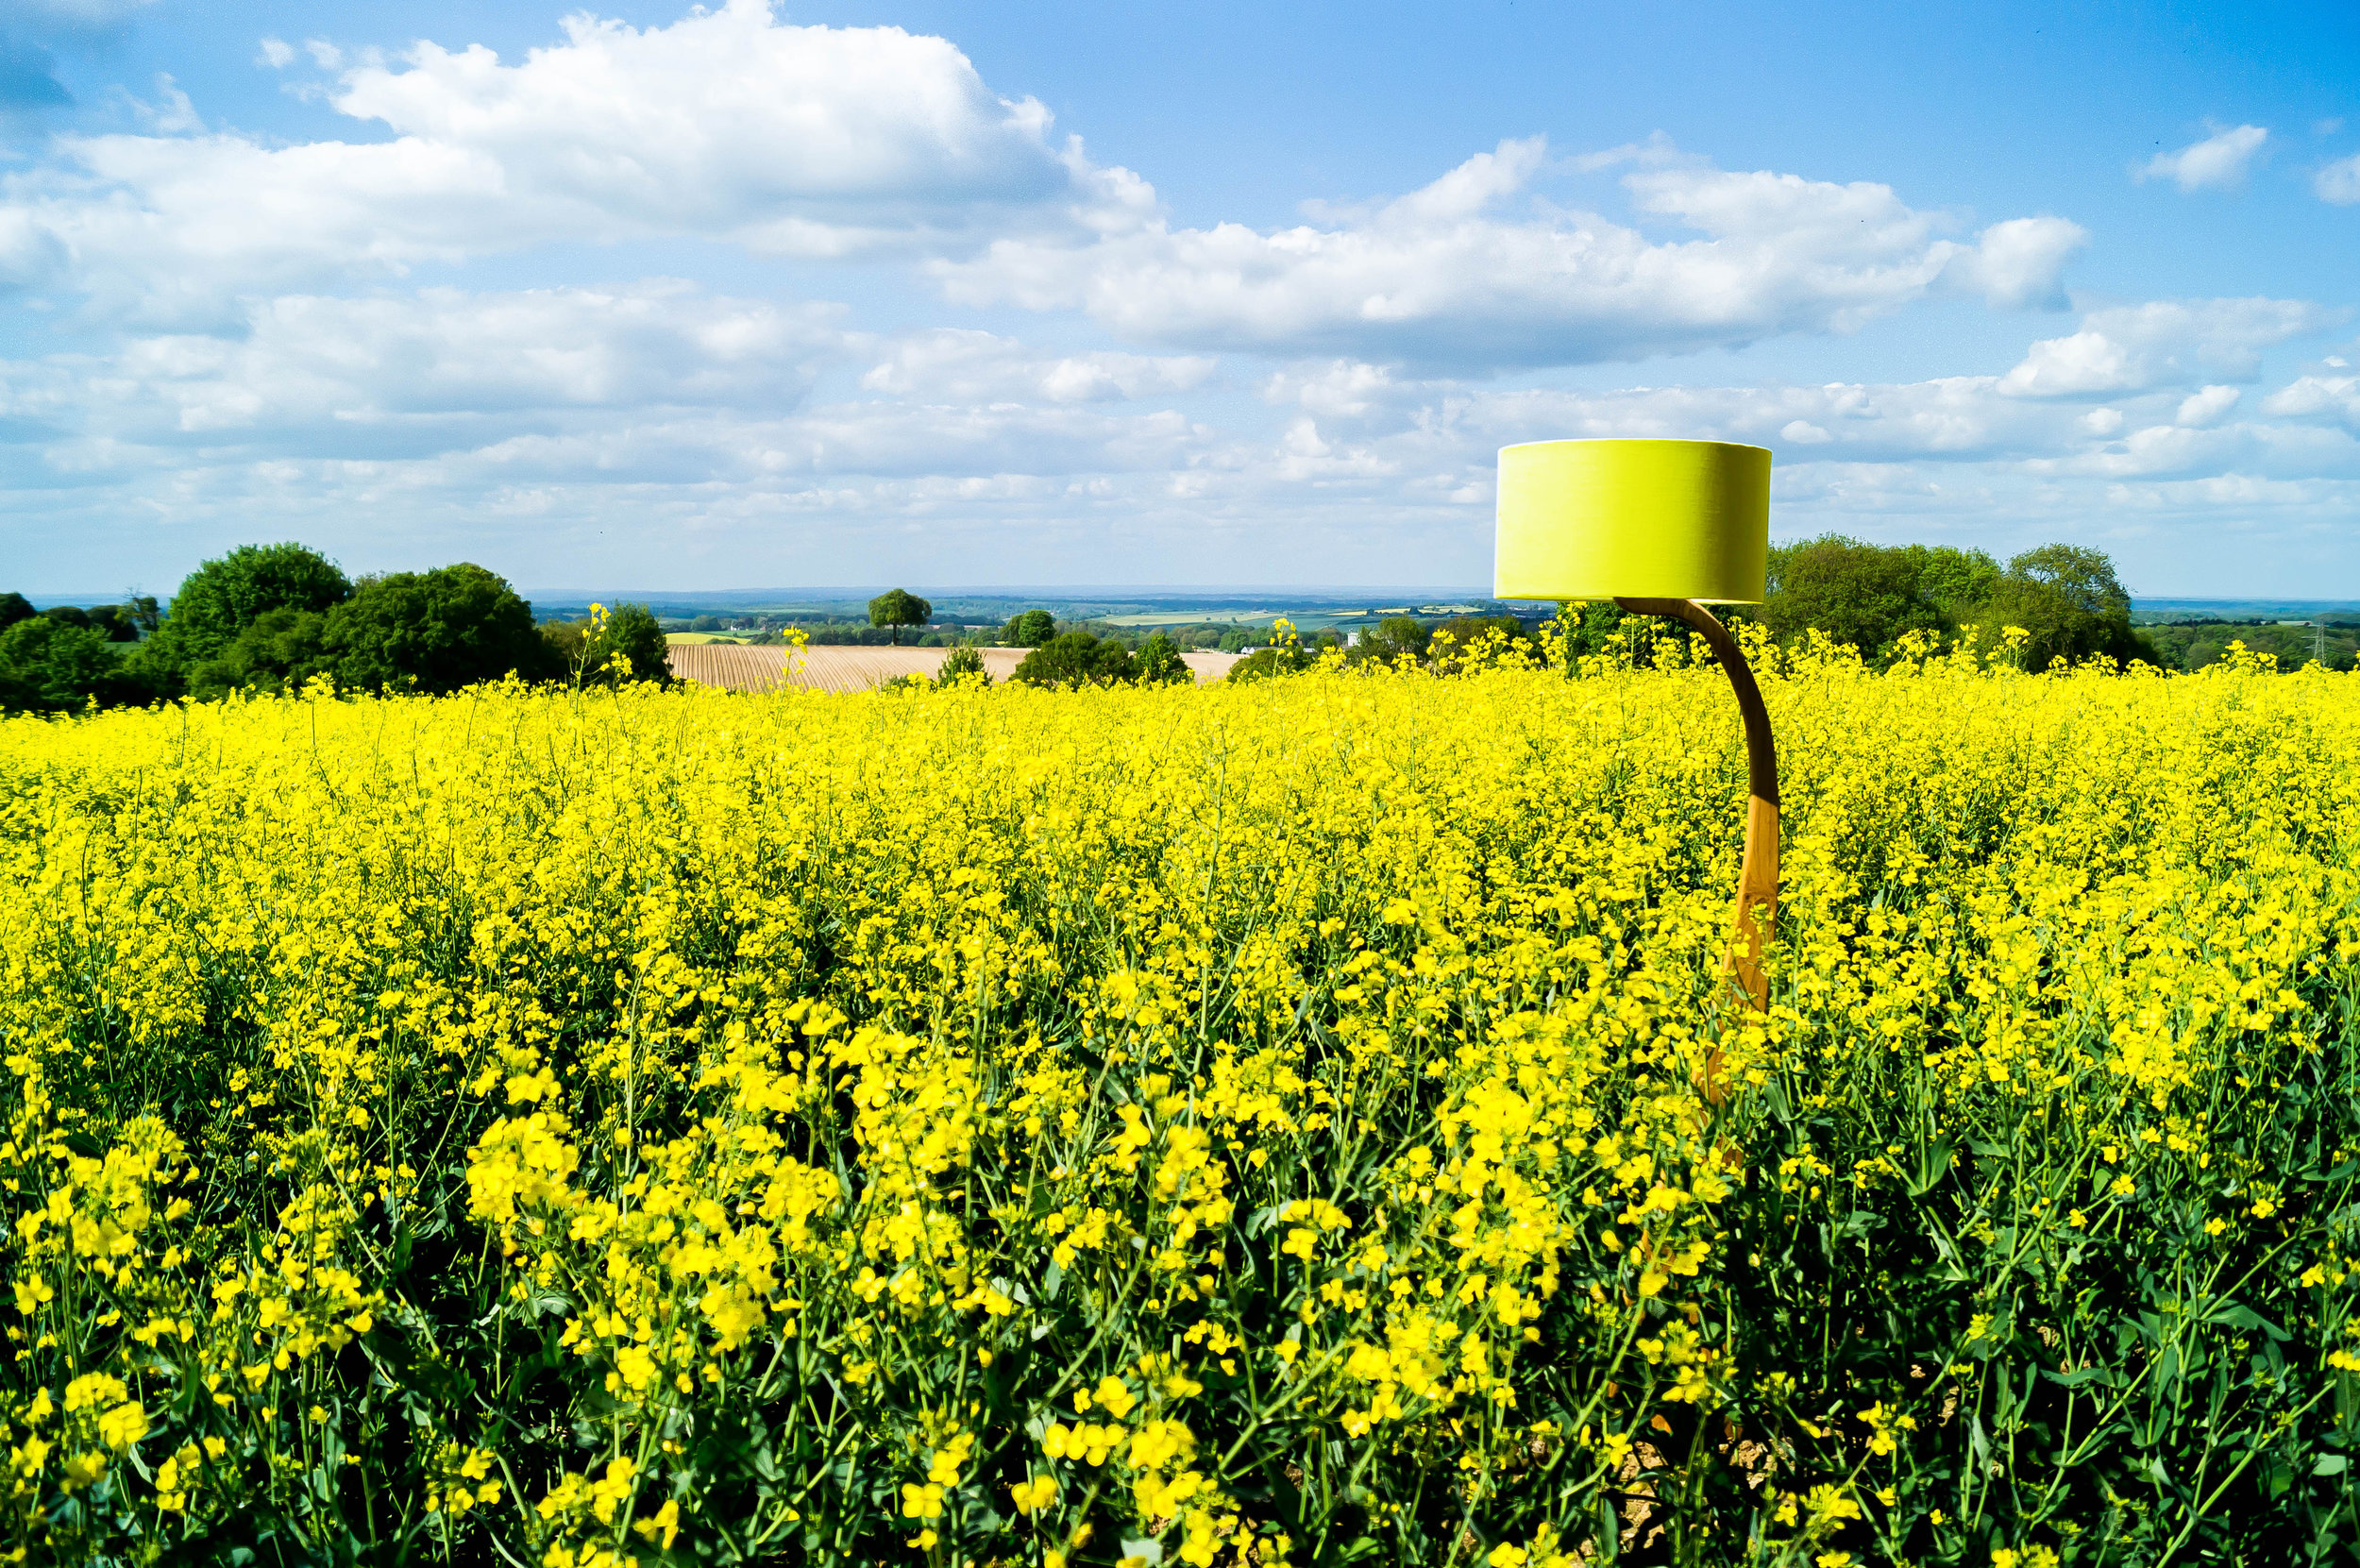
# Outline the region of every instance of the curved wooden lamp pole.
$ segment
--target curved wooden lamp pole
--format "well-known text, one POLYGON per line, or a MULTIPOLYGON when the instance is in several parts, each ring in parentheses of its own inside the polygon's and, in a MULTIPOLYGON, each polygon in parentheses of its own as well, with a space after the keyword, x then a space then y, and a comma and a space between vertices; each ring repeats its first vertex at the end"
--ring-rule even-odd
POLYGON ((1702 634, 1728 674, 1743 716, 1747 747, 1749 799, 1737 900, 1724 971, 1754 1010, 1767 1009, 1767 981, 1762 967, 1762 953, 1769 936, 1778 890, 1778 791, 1776 755, 1768 716, 1753 673, 1729 632, 1702 604, 1693 600, 1617 598, 1614 602, 1625 612, 1677 619, 1702 634))

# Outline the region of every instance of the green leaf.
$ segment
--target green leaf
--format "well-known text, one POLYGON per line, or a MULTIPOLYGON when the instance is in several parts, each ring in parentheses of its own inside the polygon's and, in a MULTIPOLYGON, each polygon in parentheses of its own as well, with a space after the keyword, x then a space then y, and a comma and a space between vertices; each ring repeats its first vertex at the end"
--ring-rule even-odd
POLYGON ((2232 1326, 2250 1331, 2259 1330, 2278 1341, 2286 1341, 2291 1336, 2249 1307, 2234 1302, 2226 1302, 2217 1307, 2203 1320, 2206 1324, 2232 1326))

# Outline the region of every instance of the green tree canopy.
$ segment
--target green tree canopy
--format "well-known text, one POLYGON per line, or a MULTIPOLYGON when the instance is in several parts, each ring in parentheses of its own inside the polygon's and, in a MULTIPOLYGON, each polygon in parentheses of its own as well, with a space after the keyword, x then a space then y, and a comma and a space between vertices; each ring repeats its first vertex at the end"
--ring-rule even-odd
POLYGON ((555 623, 539 629, 550 651, 552 668, 584 684, 614 685, 627 681, 669 683, 674 677, 668 661, 668 644, 656 615, 644 604, 619 604, 606 614, 602 624, 595 619, 555 623), (617 654, 628 666, 628 676, 615 665, 617 654))
POLYGON ((2099 654, 2128 660, 2143 654, 2130 623, 2130 597, 2120 584, 2110 559, 2103 552, 2081 547, 2052 543, 2013 557, 1993 589, 1988 616, 1996 625, 2022 627, 2031 637, 2026 649, 2026 667, 2040 670, 2060 657, 2073 663, 2099 654))
POLYGON ((155 636, 143 646, 143 655, 151 663, 176 671, 222 652, 247 627, 272 609, 288 609, 324 613, 350 599, 354 588, 342 570, 325 556, 299 544, 283 543, 265 546, 244 546, 205 563, 181 582, 155 636))
POLYGON ((1130 683, 1138 678, 1138 658, 1120 640, 1099 638, 1087 631, 1075 631, 1057 635, 1035 648, 1019 665, 1011 679, 1019 683, 1050 687, 1130 683))
POLYGON ((1942 546, 1910 545, 1900 550, 1915 570, 1918 593, 1953 627, 1969 621, 1989 603, 2001 573, 1998 563, 1983 550, 1942 546))
POLYGON ((264 612, 223 650, 188 667, 185 678, 188 694, 200 700, 214 700, 233 690, 293 691, 316 675, 337 673, 335 658, 325 644, 329 616, 314 611, 281 608, 264 612))
MULTIPOLYGON (((1602 654, 1626 617, 1620 607, 1610 600, 1561 601, 1558 619, 1566 629, 1569 660, 1602 654)), ((1578 667, 1569 663, 1569 672, 1578 667)))
POLYGON ((73 712, 95 699, 103 705, 139 700, 145 693, 136 679, 123 669, 103 631, 76 626, 38 614, 19 619, 0 632, 0 711, 45 713, 73 712))
POLYGON ((1357 656, 1389 663, 1404 654, 1422 659, 1431 642, 1432 631, 1424 623, 1410 615, 1387 616, 1363 635, 1355 651, 1357 656))
POLYGON ((893 627, 893 640, 898 646, 898 631, 902 626, 924 625, 933 614, 931 602, 899 587, 869 600, 868 606, 869 624, 873 627, 893 627))
POLYGON ((962 679, 970 680, 986 686, 992 683, 980 652, 972 647, 963 645, 952 649, 943 661, 935 679, 936 686, 948 686, 962 679))
POLYGON ((0 631, 4 631, 21 621, 32 617, 38 613, 28 599, 18 592, 0 593, 0 631))
POLYGON ((1774 548, 1770 553, 1768 596, 1761 611, 1766 626, 1784 642, 1813 629, 1872 659, 1910 631, 1937 632, 1945 628, 1945 615, 1921 586, 1919 567, 1906 552, 1831 534, 1813 540, 1774 548))
POLYGON ((592 672, 607 671, 598 678, 615 683, 625 679, 619 668, 609 668, 618 653, 629 664, 631 681, 668 683, 674 678, 668 660, 668 646, 657 618, 646 604, 620 604, 611 612, 601 632, 591 639, 587 649, 592 672))
POLYGON ((1159 685, 1186 683, 1194 680, 1194 672, 1186 662, 1178 646, 1165 633, 1158 632, 1147 639, 1136 652, 1136 681, 1142 685, 1159 685))
POLYGON ((91 624, 105 632, 112 643, 137 643, 143 624, 135 604, 105 604, 91 607, 88 613, 91 624))
POLYGON ((1035 648, 1044 645, 1056 635, 1054 617, 1046 609, 1029 609, 1011 618, 1003 629, 1003 639, 1008 646, 1035 648))
POLYGON ((1291 646, 1264 646, 1232 663, 1224 679, 1242 683, 1280 674, 1307 669, 1314 663, 1315 654, 1299 645, 1291 646))
POLYGON ((556 674, 548 645, 536 629, 530 606, 500 577, 479 565, 464 563, 418 573, 395 573, 362 580, 350 599, 328 615, 323 637, 340 684, 443 693, 514 672, 531 680, 556 674))

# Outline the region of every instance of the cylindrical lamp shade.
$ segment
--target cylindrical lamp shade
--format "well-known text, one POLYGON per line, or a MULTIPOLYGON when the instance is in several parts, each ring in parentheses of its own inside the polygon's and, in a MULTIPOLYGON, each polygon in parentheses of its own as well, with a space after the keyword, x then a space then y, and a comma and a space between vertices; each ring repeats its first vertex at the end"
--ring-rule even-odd
POLYGON ((1765 447, 1688 440, 1553 440, 1506 447, 1499 453, 1494 597, 1518 599, 1663 599, 1746 604, 1764 599, 1771 453, 1765 447))

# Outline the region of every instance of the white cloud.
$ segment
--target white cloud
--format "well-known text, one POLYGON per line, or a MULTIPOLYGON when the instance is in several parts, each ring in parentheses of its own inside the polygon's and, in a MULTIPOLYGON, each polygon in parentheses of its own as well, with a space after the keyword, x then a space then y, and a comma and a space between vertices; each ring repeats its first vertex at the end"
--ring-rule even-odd
POLYGON ((832 312, 717 297, 658 279, 620 289, 285 298, 253 308, 239 338, 151 334, 107 357, 0 364, 0 438, 18 442, 10 507, 40 507, 44 527, 122 531, 142 516, 205 531, 207 548, 278 530, 345 551, 356 567, 464 553, 530 583, 601 569, 686 584, 719 572, 861 577, 917 568, 971 581, 1053 581, 1083 549, 1114 548, 1125 570, 1192 581, 1351 578, 1355 561, 1453 577, 1460 545, 1477 552, 1498 446, 1566 435, 1682 435, 1761 442, 1777 449, 1777 525, 1785 536, 1835 528, 1874 537, 1958 537, 2004 553, 2059 536, 2106 545, 2124 515, 2213 525, 2223 507, 2265 529, 2324 527, 2360 497, 2360 382, 2324 372, 2265 399, 2265 418, 2230 419, 2227 394, 2157 385, 2103 407, 2011 396, 1992 375, 1895 383, 1573 388, 1410 378, 1399 368, 1346 360, 1288 366, 1263 384, 1273 415, 1217 428, 1169 409, 1090 406, 1101 375, 1164 386, 1198 374, 1190 361, 1049 352, 986 333, 921 334, 885 343, 841 332, 832 312), (854 401, 815 396, 827 367, 872 375, 854 401), (651 529, 666 540, 660 561, 643 553, 651 529))
POLYGON ((553 432, 532 431, 440 459, 444 482, 491 484, 530 481, 566 483, 710 482, 758 487, 818 478, 925 483, 953 489, 1018 477, 1059 484, 1078 475, 1166 468, 1204 434, 1181 415, 1167 411, 1132 414, 1002 405, 983 409, 851 402, 810 407, 787 417, 766 418, 728 413, 568 426, 553 432))
POLYGON ((2067 303, 2062 285, 2062 269, 2070 257, 2088 243, 2087 231, 2073 222, 2050 216, 2010 219, 1990 227, 1980 235, 1975 249, 1954 256, 1947 275, 1998 308, 2064 309, 2067 303))
POLYGON ((134 115, 157 133, 166 136, 203 130, 203 123, 188 94, 178 87, 170 74, 159 74, 156 78, 157 102, 152 103, 131 97, 126 100, 134 115))
POLYGON ((1040 202, 1065 191, 1070 173, 1045 142, 1050 114, 1036 101, 997 99, 950 42, 889 28, 800 26, 774 22, 766 0, 732 0, 719 9, 643 30, 577 13, 564 24, 568 40, 509 66, 480 44, 454 53, 431 42, 415 45, 401 69, 367 64, 346 74, 332 102, 345 113, 497 165, 514 194, 576 206, 624 228, 742 236, 768 250, 837 252, 881 231, 968 221, 944 209, 1040 202))
POLYGON ((2250 161, 2269 138, 2266 126, 2240 125, 2172 152, 2158 154, 2133 172, 2137 178, 2170 178, 2183 194, 2207 189, 2230 189, 2243 183, 2250 161))
POLYGON ((952 301, 1081 309, 1121 336, 1180 346, 1471 365, 1579 363, 1739 345, 1787 332, 1844 332, 1940 291, 1977 294, 2000 306, 2045 302, 2056 295, 2059 268, 2086 237, 2078 227, 2055 218, 2014 219, 1986 228, 1972 246, 1941 236, 1950 220, 1908 207, 1886 185, 1810 181, 1789 174, 1718 171, 1653 148, 1624 181, 1638 211, 1705 236, 1663 243, 1593 214, 1565 211, 1532 197, 1529 188, 1545 164, 1545 142, 1538 138, 1502 143, 1412 194, 1367 211, 1319 210, 1332 222, 1265 232, 1237 224, 1177 229, 1125 211, 1125 227, 1084 244, 1028 235, 1002 239, 977 259, 933 263, 952 301))
MULTIPOLYGON (((0 177, 0 212, 47 232, 74 259, 67 281, 107 308, 162 321, 200 315, 229 296, 396 275, 405 267, 551 242, 690 236, 724 240, 772 255, 834 256, 898 246, 960 246, 1012 230, 1087 222, 1105 230, 1152 199, 1127 171, 1092 167, 1075 143, 1050 145, 1048 112, 1034 99, 1002 100, 949 42, 888 27, 800 26, 775 22, 766 0, 735 0, 665 26, 638 29, 580 14, 565 21, 566 40, 508 64, 480 45, 455 51, 425 42, 394 65, 365 61, 343 72, 329 99, 344 114, 390 128, 392 140, 272 144, 238 135, 62 138, 51 161, 0 177)), ((328 70, 344 62, 331 44, 306 44, 328 70)), ((19 286, 59 281, 0 274, 19 286)))
POLYGON ((42 366, 51 407, 78 401, 79 438, 187 447, 262 448, 277 457, 362 456, 432 451, 495 439, 518 426, 608 410, 649 418, 652 411, 708 406, 784 411, 801 402, 822 367, 849 349, 833 308, 783 309, 764 302, 715 298, 679 281, 656 279, 615 290, 564 289, 474 295, 447 289, 360 297, 282 296, 253 306, 239 336, 176 334, 129 339, 106 360, 60 356, 42 366))
POLYGON ((2187 381, 2205 372, 2249 379, 2257 372, 2263 349, 2335 324, 2347 312, 2306 301, 2247 298, 2159 302, 2089 312, 2076 334, 2038 341, 2000 382, 2002 392, 2023 396, 2063 396, 2110 393, 2187 381))
POLYGON ((1414 396, 1419 389, 1402 385, 1389 367, 1356 361, 1337 360, 1323 365, 1310 365, 1276 372, 1263 387, 1265 400, 1272 403, 1297 403, 1316 415, 1360 417, 1398 399, 1406 392, 1414 396))
POLYGON ((293 47, 275 36, 266 36, 260 42, 261 62, 273 69, 283 69, 295 59, 295 52, 293 47))
POLYGON ((1012 339, 972 329, 944 329, 902 338, 890 346, 888 357, 866 373, 861 383, 865 390, 929 402, 1044 401, 1056 404, 1132 399, 1189 391, 1205 383, 1217 367, 1217 361, 1205 357, 1151 357, 1105 350, 1066 355, 1041 354, 1012 339))
POLYGON ((2339 420, 2347 429, 2360 434, 2360 377, 2347 375, 2328 377, 2305 375, 2264 400, 2263 411, 2273 415, 2304 417, 2323 415, 2339 420))
POLYGON ((2239 401, 2242 395, 2237 387, 2215 383, 2186 396, 2180 404, 2175 414, 2175 423, 2183 428, 2200 429, 2215 425, 2239 401))
POLYGON ((2321 200, 2339 205, 2360 204, 2360 154, 2327 164, 2318 171, 2314 177, 2314 189, 2321 200))
MULTIPOLYGON (((2037 484, 2054 493, 2024 514, 2062 518, 2076 505, 2098 505, 2089 484, 2146 476, 2215 474, 2360 479, 2360 442, 2341 432, 2225 418, 2239 400, 2238 388, 2216 385, 2185 397, 2174 389, 2136 392, 2100 410, 2012 396, 1998 376, 1955 377, 1910 383, 1637 388, 1600 392, 1401 379, 1378 369, 1339 363, 1272 380, 1269 395, 1303 407, 1260 469, 1300 470, 1315 453, 1331 487, 1355 473, 1390 475, 1363 492, 1396 502, 1474 485, 1488 497, 1495 448, 1513 442, 1567 437, 1687 437, 1766 444, 1776 452, 1781 508, 1793 497, 1903 514, 1932 506, 1972 518, 1976 508, 2026 507, 2025 487, 2037 484)), ((2335 387, 2286 395, 2285 406, 2334 412, 2335 387)))

